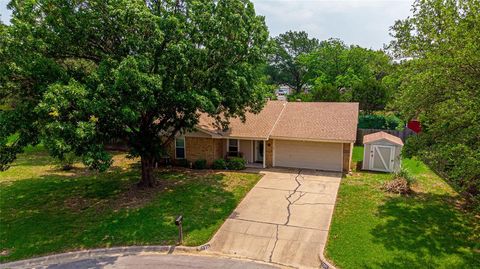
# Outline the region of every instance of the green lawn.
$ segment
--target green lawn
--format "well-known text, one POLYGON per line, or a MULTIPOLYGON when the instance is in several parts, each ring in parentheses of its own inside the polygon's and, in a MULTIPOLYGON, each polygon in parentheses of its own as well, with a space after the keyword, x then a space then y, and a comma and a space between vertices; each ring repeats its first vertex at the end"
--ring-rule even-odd
MULTIPOLYGON (((404 159, 402 165, 417 178, 413 186, 414 194, 408 197, 385 193, 380 188, 383 183, 391 178, 390 174, 355 171, 353 175, 342 179, 325 256, 340 268, 346 269, 351 268, 480 268, 479 219, 459 209, 457 193, 447 184, 420 161, 413 159, 404 159)), ((361 161, 363 147, 355 147, 353 155, 354 161, 361 161)))
POLYGON ((139 177, 138 164, 119 153, 115 155, 113 168, 103 174, 90 171, 78 164, 74 170, 68 172, 60 171, 53 161, 43 150, 36 148, 29 148, 26 154, 21 155, 9 170, 0 173, 0 261, 9 261, 64 251, 101 247, 132 245, 155 245, 174 244, 177 238, 177 228, 174 224, 175 217, 180 214, 184 214, 185 245, 197 245, 207 242, 244 196, 262 176, 256 174, 229 172, 195 171, 182 170, 174 171, 158 171, 157 176, 163 183, 155 189, 139 190, 134 186, 139 177))

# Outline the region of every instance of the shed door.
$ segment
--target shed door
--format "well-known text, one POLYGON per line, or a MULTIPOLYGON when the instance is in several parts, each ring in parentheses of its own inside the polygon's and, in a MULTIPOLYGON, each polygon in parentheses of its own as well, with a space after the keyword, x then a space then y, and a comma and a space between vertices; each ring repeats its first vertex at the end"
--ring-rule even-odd
POLYGON ((394 166, 394 152, 395 148, 393 146, 377 145, 371 145, 371 148, 369 168, 371 170, 389 172, 393 172, 394 166))
POLYGON ((332 143, 314 142, 302 141, 280 140, 275 140, 274 147, 274 166, 282 167, 302 168, 335 171, 342 171, 342 167, 343 161, 342 157, 343 151, 342 143, 332 143))

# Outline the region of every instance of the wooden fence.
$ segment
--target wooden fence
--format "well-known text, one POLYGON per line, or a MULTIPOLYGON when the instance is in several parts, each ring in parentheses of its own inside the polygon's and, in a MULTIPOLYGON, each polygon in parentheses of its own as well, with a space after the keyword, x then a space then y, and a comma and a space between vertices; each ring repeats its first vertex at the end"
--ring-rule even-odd
POLYGON ((382 131, 393 135, 398 137, 402 139, 403 143, 409 136, 417 134, 409 128, 405 128, 405 129, 401 131, 395 130, 371 129, 357 129, 356 145, 363 145, 363 137, 368 134, 374 133, 382 131))

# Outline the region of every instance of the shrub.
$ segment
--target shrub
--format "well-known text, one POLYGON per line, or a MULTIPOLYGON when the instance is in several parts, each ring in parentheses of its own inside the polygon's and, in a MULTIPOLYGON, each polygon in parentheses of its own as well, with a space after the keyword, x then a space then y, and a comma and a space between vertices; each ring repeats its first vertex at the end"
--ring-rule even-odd
POLYGON ((245 169, 246 162, 243 158, 237 157, 230 157, 232 158, 228 158, 226 164, 228 169, 231 170, 240 170, 245 169))
POLYGON ((227 164, 225 160, 223 159, 218 159, 214 161, 212 167, 214 168, 212 169, 223 170, 227 168, 227 164))
POLYGON ((380 129, 397 130, 402 129, 404 125, 403 121, 399 119, 399 118, 392 114, 387 115, 375 114, 361 114, 359 117, 358 128, 367 129, 380 129))
POLYGON ((207 167, 207 161, 204 159, 200 159, 196 160, 193 164, 193 168, 196 169, 206 169, 207 167))
POLYGON ((413 184, 415 181, 415 177, 407 170, 403 168, 402 169, 394 174, 394 178, 402 178, 406 180, 409 185, 413 184))
POLYGON ((292 93, 287 96, 287 100, 290 102, 296 102, 299 100, 302 102, 310 102, 312 101, 312 97, 311 94, 303 93, 292 93))

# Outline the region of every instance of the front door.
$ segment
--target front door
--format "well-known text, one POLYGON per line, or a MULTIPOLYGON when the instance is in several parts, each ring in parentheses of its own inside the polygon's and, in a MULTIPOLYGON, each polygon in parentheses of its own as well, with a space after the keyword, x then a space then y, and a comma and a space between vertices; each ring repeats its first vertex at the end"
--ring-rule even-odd
POLYGON ((255 141, 255 162, 259 162, 262 163, 263 161, 264 145, 264 141, 255 141))
POLYGON ((394 147, 381 145, 371 145, 370 161, 369 168, 371 170, 387 172, 391 172, 393 171, 394 159, 394 147))

